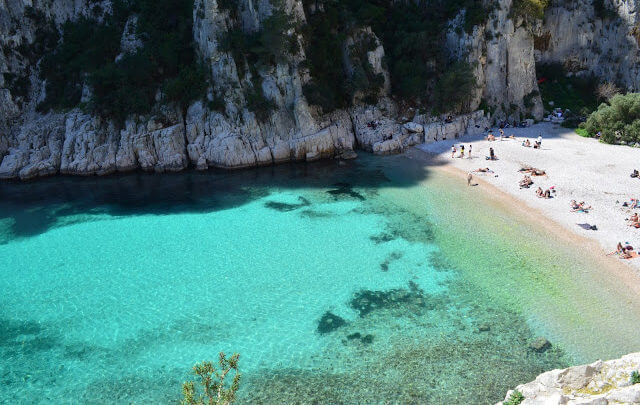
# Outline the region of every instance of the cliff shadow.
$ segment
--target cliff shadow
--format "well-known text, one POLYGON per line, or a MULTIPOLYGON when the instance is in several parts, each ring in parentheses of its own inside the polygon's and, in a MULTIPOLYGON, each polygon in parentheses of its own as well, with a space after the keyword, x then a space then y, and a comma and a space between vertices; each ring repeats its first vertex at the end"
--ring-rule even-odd
POLYGON ((310 189, 325 190, 328 196, 335 199, 344 198, 365 199, 358 190, 364 189, 373 190, 383 186, 410 187, 426 179, 429 175, 428 164, 410 159, 403 155, 389 156, 375 156, 361 152, 358 159, 346 161, 340 160, 327 160, 310 163, 292 163, 240 170, 228 170, 214 169, 203 172, 191 170, 178 173, 157 174, 138 172, 101 177, 58 176, 27 182, 0 182, 0 245, 12 239, 37 235, 57 226, 93 220, 102 215, 115 217, 133 215, 165 215, 179 213, 203 213, 234 208, 268 196, 273 189, 285 190, 310 189), (393 170, 392 181, 388 175, 393 170))

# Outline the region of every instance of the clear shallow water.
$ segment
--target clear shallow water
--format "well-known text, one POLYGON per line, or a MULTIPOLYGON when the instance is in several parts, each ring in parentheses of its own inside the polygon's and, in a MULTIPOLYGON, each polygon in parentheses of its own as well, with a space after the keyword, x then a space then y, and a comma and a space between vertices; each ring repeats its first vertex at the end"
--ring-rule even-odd
POLYGON ((499 400, 508 388, 531 379, 540 372, 581 360, 626 353, 640 346, 640 338, 601 340, 619 334, 609 328, 620 318, 632 323, 637 313, 615 308, 615 294, 603 287, 592 292, 590 279, 577 286, 566 267, 588 275, 590 263, 498 210, 490 215, 470 208, 474 197, 454 186, 452 180, 434 175, 404 157, 374 158, 365 156, 356 162, 285 166, 233 173, 191 173, 161 176, 135 175, 101 179, 52 179, 26 184, 0 183, 0 401, 11 403, 87 403, 175 402, 194 362, 216 358, 218 351, 241 352, 242 387, 240 403, 370 403, 374 402, 429 403, 490 403, 499 400), (541 334, 553 341, 553 349, 538 355, 527 344, 541 334), (337 329, 322 320, 330 313, 346 323, 337 329), (576 316, 576 311, 588 311, 592 316, 576 316))

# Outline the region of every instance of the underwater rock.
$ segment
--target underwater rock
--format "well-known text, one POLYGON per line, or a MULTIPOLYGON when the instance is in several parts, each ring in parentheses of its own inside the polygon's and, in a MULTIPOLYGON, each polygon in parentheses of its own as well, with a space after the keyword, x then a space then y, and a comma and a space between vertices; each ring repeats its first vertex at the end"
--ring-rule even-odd
POLYGON ((332 332, 348 323, 342 318, 328 311, 321 317, 318 323, 317 332, 321 334, 324 334, 332 332))
POLYGON ((273 201, 269 201, 264 204, 266 208, 272 209, 281 212, 286 212, 293 211, 297 209, 311 205, 310 201, 305 198, 301 196, 297 199, 301 202, 297 204, 293 204, 273 201))
POLYGON ((373 342, 374 336, 370 334, 368 334, 364 336, 363 337, 361 333, 355 332, 346 336, 347 340, 360 340, 360 342, 366 345, 370 344, 373 342))
POLYGON ((385 272, 389 270, 389 265, 394 261, 398 260, 403 257, 403 253, 401 252, 392 252, 385 260, 384 262, 380 264, 381 269, 384 273, 385 272))
POLYGON ((352 185, 347 183, 337 183, 333 185, 338 188, 326 191, 335 198, 346 196, 357 199, 361 201, 365 201, 365 197, 361 194, 357 192, 352 189, 352 185))
POLYGON ((546 339, 542 337, 539 337, 529 344, 529 348, 538 353, 542 353, 549 349, 552 346, 550 342, 546 339))
POLYGON ((424 308, 425 304, 422 290, 420 290, 416 283, 409 281, 409 289, 394 289, 387 291, 377 291, 363 290, 354 294, 354 298, 350 302, 350 306, 354 309, 359 312, 360 317, 363 317, 375 310, 384 308, 388 308, 400 305, 400 304, 424 308))
POLYGON ((376 244, 380 244, 388 242, 393 240, 397 238, 397 235, 392 233, 384 232, 377 235, 374 235, 370 237, 370 241, 371 240, 376 244))
POLYGON ((486 332, 490 331, 490 325, 485 323, 478 325, 478 332, 486 332))

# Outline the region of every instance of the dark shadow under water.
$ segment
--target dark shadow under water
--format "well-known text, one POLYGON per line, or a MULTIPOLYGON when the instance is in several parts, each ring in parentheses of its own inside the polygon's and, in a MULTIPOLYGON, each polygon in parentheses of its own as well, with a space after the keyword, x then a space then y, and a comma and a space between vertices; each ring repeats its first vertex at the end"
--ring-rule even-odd
MULTIPOLYGON (((356 160, 348 161, 329 160, 311 163, 294 163, 237 171, 210 170, 205 172, 189 171, 178 173, 154 174, 140 172, 102 177, 83 177, 59 176, 27 182, 0 182, 0 219, 12 219, 8 235, 0 235, 0 243, 5 243, 10 239, 37 235, 57 226, 60 218, 78 216, 70 221, 81 222, 90 219, 91 215, 103 214, 117 216, 150 214, 161 215, 179 213, 197 213, 210 212, 237 207, 268 195, 269 189, 278 188, 290 189, 307 188, 327 189, 327 193, 337 199, 344 197, 365 199, 355 188, 376 188, 390 183, 383 171, 383 165, 401 163, 402 157, 375 157, 365 154, 356 160)), ((393 182, 395 187, 412 186, 429 176, 426 168, 416 167, 408 171, 402 183, 393 182)), ((274 209, 287 209, 296 207, 273 206, 274 209)))

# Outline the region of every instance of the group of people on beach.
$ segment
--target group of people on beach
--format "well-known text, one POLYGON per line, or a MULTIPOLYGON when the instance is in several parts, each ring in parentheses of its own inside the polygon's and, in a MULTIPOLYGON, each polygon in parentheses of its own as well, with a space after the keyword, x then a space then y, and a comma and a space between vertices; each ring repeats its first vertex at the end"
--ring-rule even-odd
MULTIPOLYGON (((465 156, 465 146, 462 144, 460 144, 460 152, 458 156, 458 158, 464 158, 465 156)), ((454 158, 457 151, 456 146, 452 144, 451 153, 451 157, 454 158)), ((468 151, 468 158, 471 159, 472 147, 472 145, 470 144, 467 151, 468 151)))
MULTIPOLYGON (((530 167, 525 167, 519 170, 525 175, 519 182, 519 188, 530 188, 534 183, 532 176, 546 176, 546 171, 530 167)), ((617 255, 623 259, 631 259, 640 256, 628 242, 623 243, 619 242, 615 252, 610 253, 610 255, 617 255)), ((588 213, 592 210, 592 206, 588 205, 583 201, 579 202, 575 200, 571 200, 570 205, 571 212, 575 212, 588 213)), ((552 187, 545 190, 541 187, 537 187, 536 196, 539 198, 551 199, 556 190, 552 187)), ((542 143, 542 134, 532 143, 529 139, 525 139, 521 142, 523 147, 533 147, 535 149, 541 149, 542 143)), ((635 228, 640 229, 640 218, 637 212, 627 218, 628 225, 635 228)), ((484 168, 479 168, 469 173, 468 178, 468 185, 471 185, 472 176, 471 173, 494 173, 489 167, 484 168)), ((640 200, 632 198, 630 203, 626 202, 622 206, 632 209, 640 209, 640 200)), ((493 147, 489 147, 489 156, 486 157, 487 160, 497 160, 493 147)), ((496 136, 490 130, 485 138, 489 142, 496 141, 496 136)), ((597 226, 588 224, 578 224, 586 229, 597 230, 597 226)), ((630 177, 640 179, 640 171, 636 169, 632 172, 630 177)), ((505 139, 504 130, 500 127, 500 141, 505 139)), ((461 145, 461 150, 460 157, 464 157, 464 146, 461 145)), ((452 148, 452 157, 455 157, 456 150, 454 145, 452 148)), ((516 139, 513 135, 508 138, 516 139)))
MULTIPOLYGON (((501 127, 499 130, 500 134, 499 138, 501 142, 502 141, 506 139, 515 139, 515 135, 506 136, 504 131, 501 127)), ((496 141, 496 138, 490 130, 488 134, 485 138, 488 141, 493 142, 491 141, 496 141)))
POLYGON ((624 246, 620 241, 618 244, 615 252, 610 253, 610 255, 618 255, 620 258, 625 259, 630 259, 636 257, 637 257, 638 253, 634 252, 634 248, 626 242, 625 242, 624 246))
MULTIPOLYGON (((540 134, 537 139, 534 143, 533 148, 536 149, 540 149, 542 144, 542 137, 540 134)), ((528 138, 524 140, 523 139, 522 146, 525 147, 531 147, 531 143, 529 139, 528 138)))

